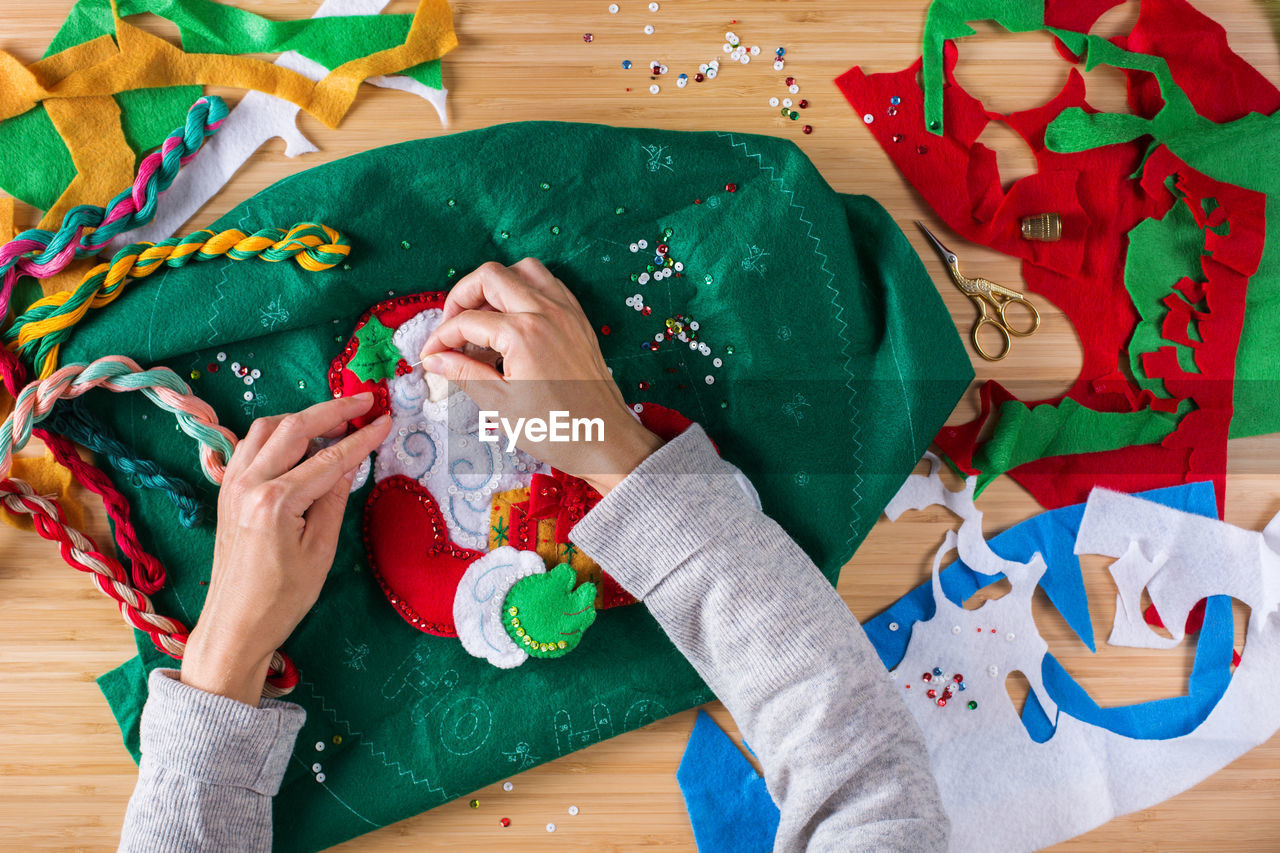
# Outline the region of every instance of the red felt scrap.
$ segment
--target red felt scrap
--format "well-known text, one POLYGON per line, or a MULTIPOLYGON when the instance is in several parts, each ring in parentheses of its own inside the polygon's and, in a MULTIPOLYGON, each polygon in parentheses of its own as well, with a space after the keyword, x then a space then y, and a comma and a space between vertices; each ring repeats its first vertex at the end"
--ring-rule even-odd
MULTIPOLYGON (((987 110, 955 81, 956 45, 948 42, 944 51, 944 136, 924 130, 923 97, 916 80, 920 62, 900 72, 866 75, 857 66, 835 81, 857 112, 874 118, 867 128, 927 203, 961 237, 1021 259, 1025 288, 1050 300, 1064 312, 1080 337, 1084 357, 1080 374, 1066 394, 1027 404, 1058 403, 1065 395, 1098 412, 1175 411, 1180 399, 1191 399, 1196 407, 1161 444, 1036 460, 1009 472, 1047 508, 1081 502, 1095 484, 1129 492, 1209 478, 1215 482, 1221 513, 1235 355, 1243 320, 1245 288, 1260 259, 1264 228, 1264 197, 1202 176, 1161 147, 1148 156, 1146 139, 1073 153, 1050 152, 1044 145, 1045 129, 1066 107, 1089 110, 1082 76, 1073 68, 1062 91, 1045 106, 1004 116, 987 110), (1182 372, 1171 348, 1144 358, 1150 377, 1161 378, 1174 400, 1161 399, 1138 387, 1120 367, 1138 319, 1123 278, 1129 231, 1147 217, 1163 217, 1178 200, 1164 185, 1171 175, 1201 224, 1230 224, 1227 235, 1206 232, 1205 284, 1195 285, 1209 309, 1203 312, 1181 302, 1169 324, 1183 323, 1179 338, 1195 349, 1196 375, 1182 372), (993 152, 977 140, 989 121, 1002 121, 1028 141, 1040 170, 1003 190, 993 152), (1062 218, 1062 240, 1049 243, 1021 239, 1021 217, 1056 211, 1062 218), (1219 207, 1206 217, 1200 201, 1215 198, 1219 207), (1186 329, 1193 320, 1200 340, 1191 341, 1186 329), (900 99, 892 116, 885 110, 892 96, 900 99)), ((1144 0, 1140 20, 1130 35, 1113 40, 1120 46, 1164 56, 1197 108, 1221 121, 1242 110, 1274 111, 1280 103, 1276 89, 1228 49, 1222 28, 1181 0, 1144 0)), ((1012 394, 994 382, 981 388, 981 415, 970 423, 942 429, 936 441, 957 466, 973 474, 972 457, 985 423, 1012 394)), ((1112 3, 1100 0, 1071 12, 1065 3, 1050 4, 1045 17, 1054 26, 1085 29, 1112 3)), ((1152 78, 1144 72, 1128 72, 1133 110, 1148 117, 1164 103, 1148 91, 1152 78)))

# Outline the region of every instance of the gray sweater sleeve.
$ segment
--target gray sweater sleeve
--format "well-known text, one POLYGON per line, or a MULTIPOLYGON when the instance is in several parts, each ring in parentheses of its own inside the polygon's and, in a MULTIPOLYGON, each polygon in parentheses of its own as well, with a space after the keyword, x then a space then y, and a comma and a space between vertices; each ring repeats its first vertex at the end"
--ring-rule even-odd
POLYGON ((297 734, 305 720, 305 710, 291 703, 264 699, 257 708, 235 700, 201 691, 178 681, 176 670, 154 670, 149 677, 149 695, 140 722, 141 759, 138 780, 126 814, 120 845, 121 851, 268 851, 272 840, 271 799, 279 789, 297 734))
POLYGON ((813 563, 777 524, 751 505, 701 429, 695 425, 649 457, 574 527, 570 538, 647 607, 672 640, 725 705, 761 762, 767 786, 781 813, 774 851, 945 850, 949 827, 929 765, 924 739, 853 614, 813 563))

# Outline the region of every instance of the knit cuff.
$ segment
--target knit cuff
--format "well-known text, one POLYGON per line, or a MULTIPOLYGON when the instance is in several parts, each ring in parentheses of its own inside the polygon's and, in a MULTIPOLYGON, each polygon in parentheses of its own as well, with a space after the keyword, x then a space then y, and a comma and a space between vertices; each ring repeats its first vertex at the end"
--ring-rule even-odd
POLYGON ((679 436, 654 452, 593 508, 572 530, 569 538, 600 565, 630 594, 641 600, 673 570, 736 519, 749 515, 754 510, 734 475, 734 470, 720 459, 702 428, 695 423, 679 436))
POLYGON ((178 680, 178 670, 156 668, 149 677, 149 696, 142 714, 140 728, 142 760, 206 784, 241 787, 272 797, 278 792, 299 730, 305 722, 306 711, 294 704, 264 698, 258 707, 197 689, 178 680))

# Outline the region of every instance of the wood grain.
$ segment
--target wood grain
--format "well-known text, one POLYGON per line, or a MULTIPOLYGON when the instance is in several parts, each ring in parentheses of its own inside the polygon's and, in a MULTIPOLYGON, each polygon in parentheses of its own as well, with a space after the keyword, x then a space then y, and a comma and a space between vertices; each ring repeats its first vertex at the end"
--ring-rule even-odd
MULTIPOLYGON (((207 222, 262 188, 296 171, 384 144, 515 120, 550 119, 691 130, 716 129, 775 134, 797 141, 838 191, 872 194, 886 206, 920 251, 963 332, 974 321, 971 305, 951 285, 910 221, 931 216, 867 134, 830 81, 855 63, 875 72, 901 69, 918 55, 925 0, 808 0, 801 2, 665 0, 655 15, 639 0, 619 0, 622 12, 608 15, 608 0, 540 2, 459 0, 454 6, 461 46, 445 59, 453 125, 442 131, 430 107, 402 93, 366 87, 341 129, 332 132, 304 115, 300 127, 324 150, 297 161, 285 158, 280 140, 272 141, 192 222, 207 222), (766 105, 780 86, 768 62, 729 68, 715 81, 676 90, 673 76, 721 54, 722 33, 728 28, 768 51, 787 46, 787 73, 797 77, 810 104, 802 122, 785 121, 766 105), (644 66, 658 58, 672 69, 660 95, 649 95, 644 66), (622 71, 624 57, 638 67, 622 71)), ((132 655, 132 641, 112 606, 61 561, 53 545, 0 526, 0 849, 112 850, 136 773, 93 678, 132 655)), ((478 792, 479 809, 463 799, 349 843, 349 850, 551 851, 694 850, 690 828, 673 775, 692 723, 691 711, 519 775, 510 794, 495 786, 478 792)), ((1160 850, 1273 850, 1280 847, 1280 739, 1273 739, 1200 785, 1156 808, 1122 818, 1059 847, 1061 851, 1160 850)), ((1013 36, 982 26, 962 47, 960 80, 993 109, 1018 110, 1045 102, 1065 81, 1065 68, 1043 35, 1013 36)), ((844 573, 838 589, 858 617, 869 617, 927 576, 928 560, 950 519, 929 510, 888 526, 882 519, 844 573)), ((1060 618, 1042 608, 1036 616, 1052 650, 1104 705, 1183 692, 1191 658, 1186 650, 1156 653, 1106 647, 1091 656, 1070 638, 1060 618)), ((997 366, 974 360, 980 378, 999 378, 1024 396, 1065 390, 1080 366, 1079 341, 1060 313, 1039 299, 1044 327, 997 366)), ((1280 508, 1280 440, 1272 437, 1232 442, 1227 520, 1257 529, 1280 508)), ((1232 47, 1274 81, 1280 77, 1276 44, 1261 7, 1248 0, 1196 0, 1229 31, 1232 47)), ((7 0, 0 9, 0 46, 29 61, 40 56, 72 0, 7 0)), ((1006 478, 981 497, 989 534, 1038 511, 1030 497, 1006 478)), ((1020 286, 1018 264, 989 250, 963 244, 965 264, 994 281, 1020 286)), ((1011 134, 993 131, 983 138, 996 149, 1007 181, 1035 170, 1029 150, 1011 134)), ((1106 635, 1113 595, 1101 562, 1085 566, 1097 630, 1106 635)), ((1091 103, 1109 109, 1123 108, 1123 84, 1116 73, 1103 69, 1086 74, 1091 103)), ((241 0, 238 4, 281 19, 306 17, 315 0, 241 0)), ((1119 32, 1135 19, 1132 1, 1104 17, 1096 32, 1119 32)), ((101 544, 110 540, 99 505, 89 529, 101 544)), ((975 409, 971 395, 952 418, 966 421, 975 409)), ((152 19, 146 28, 171 36, 173 27, 152 19)), ((34 212, 20 207, 20 225, 34 224, 34 212)), ((396 0, 388 11, 410 11, 412 2, 396 0)), ((718 722, 733 728, 722 708, 712 706, 718 722)))

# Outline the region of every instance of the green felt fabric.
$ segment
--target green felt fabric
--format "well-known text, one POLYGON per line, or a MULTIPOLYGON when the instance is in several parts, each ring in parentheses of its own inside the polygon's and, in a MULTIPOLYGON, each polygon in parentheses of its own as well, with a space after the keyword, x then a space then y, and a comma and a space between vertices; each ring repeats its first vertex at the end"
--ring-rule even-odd
POLYGON ((1078 109, 1067 109, 1047 128, 1046 145, 1055 151, 1078 151, 1150 135, 1152 146, 1163 144, 1191 167, 1215 179, 1264 193, 1267 197, 1266 234, 1262 260, 1247 289, 1245 318, 1236 363, 1231 438, 1280 431, 1280 375, 1276 363, 1275 329, 1280 328, 1280 228, 1280 162, 1273 154, 1280 135, 1280 112, 1266 117, 1255 112, 1230 123, 1218 124, 1198 115, 1162 58, 1123 50, 1103 39, 1091 36, 1083 40, 1087 68, 1105 65, 1149 71, 1158 82, 1165 106, 1150 120, 1126 114, 1086 113, 1078 109))
POLYGON ((1072 398, 1065 398, 1059 403, 1029 407, 1020 401, 1008 401, 999 407, 1000 431, 974 453, 973 464, 980 472, 976 488, 978 494, 997 477, 1025 463, 1048 457, 1108 451, 1136 445, 1158 443, 1177 428, 1178 415, 1147 410, 1115 413, 1097 411, 1083 406, 1072 398))
MULTIPOLYGON (((265 224, 317 220, 341 230, 353 243, 349 267, 308 274, 292 263, 245 268, 214 264, 162 272, 131 287, 110 308, 90 314, 63 348, 64 364, 115 352, 201 376, 192 385, 240 435, 254 416, 296 409, 329 397, 325 371, 365 309, 393 294, 442 289, 483 261, 540 257, 575 293, 597 329, 606 358, 629 401, 665 403, 705 425, 723 455, 750 476, 768 512, 800 543, 832 581, 922 453, 973 377, 967 355, 931 280, 900 230, 874 199, 835 194, 794 144, 765 136, 614 129, 584 124, 525 123, 378 149, 289 177, 231 211, 214 226, 251 230, 265 224), (641 348, 677 312, 700 322, 699 337, 725 359, 722 369, 688 347, 641 348), (638 284, 660 238, 684 267, 682 276, 638 284), (232 361, 262 371, 251 389, 230 373, 232 361), (625 304, 637 292, 653 310, 648 316, 625 304)), ((367 486, 352 497, 335 563, 318 604, 285 646, 302 671, 302 684, 289 696, 309 713, 276 808, 277 846, 288 851, 321 848, 444 802, 512 774, 711 698, 641 605, 603 610, 572 655, 501 670, 468 655, 457 640, 422 634, 400 620, 369 573, 359 532, 367 486), (319 784, 309 768, 319 762, 327 778, 319 784)), ((170 570, 169 585, 155 597, 159 610, 193 623, 207 589, 213 530, 181 528, 165 499, 115 478, 132 501, 143 540, 170 570)), ((195 446, 140 396, 92 392, 86 403, 127 441, 174 470, 195 470, 195 446)), ((142 637, 139 652, 147 669, 168 662, 142 637)))
MULTIPOLYGON (((352 59, 404 43, 412 15, 347 16, 275 22, 234 7, 203 0, 117 0, 121 16, 150 12, 168 18, 178 24, 186 51, 238 54, 296 51, 331 69, 352 59)), ((51 207, 76 174, 70 155, 42 105, 0 124, 0 187, 15 197, 44 211, 51 207)), ((175 127, 181 126, 191 105, 202 93, 199 86, 178 86, 126 91, 115 96, 121 110, 121 123, 127 143, 140 154, 158 146, 175 127)), ((73 7, 44 55, 55 53, 115 31, 110 0, 80 0, 73 7)), ((430 88, 443 89, 441 63, 438 59, 402 71, 430 88)))

